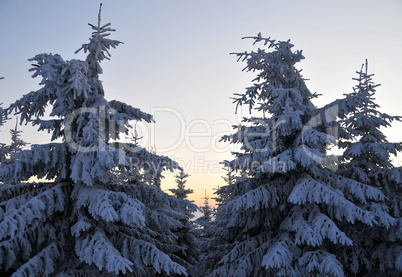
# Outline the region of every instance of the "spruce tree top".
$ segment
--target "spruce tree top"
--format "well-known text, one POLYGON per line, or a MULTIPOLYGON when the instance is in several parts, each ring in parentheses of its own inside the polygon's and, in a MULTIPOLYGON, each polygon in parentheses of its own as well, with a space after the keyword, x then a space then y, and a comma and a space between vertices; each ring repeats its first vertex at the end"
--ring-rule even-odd
POLYGON ((179 199, 187 199, 188 195, 194 192, 192 189, 187 189, 185 183, 186 185, 187 180, 186 179, 190 176, 186 173, 185 173, 183 169, 179 169, 179 173, 175 175, 175 181, 177 184, 177 188, 173 189, 168 189, 179 199))
POLYGON ((248 87, 245 93, 239 95, 235 102, 238 105, 248 104, 250 111, 254 109, 274 115, 283 114, 287 108, 298 108, 303 111, 311 111, 313 107, 309 100, 317 96, 311 93, 306 86, 299 70, 295 69, 295 64, 304 59, 301 50, 292 51, 293 44, 289 41, 278 41, 268 38, 263 38, 260 32, 257 37, 245 37, 245 39, 249 38, 254 39, 254 44, 262 42, 270 48, 276 50, 268 52, 260 48, 256 51, 239 53, 233 53, 239 57, 238 60, 247 61, 247 65, 243 70, 257 72, 256 78, 252 80, 254 83, 252 87, 248 87))
POLYGON ((375 101, 374 95, 379 84, 375 84, 372 80, 373 74, 368 74, 368 63, 366 59, 366 63, 362 65, 360 71, 356 71, 358 77, 353 79, 359 83, 353 88, 354 92, 350 95, 360 97, 360 103, 357 109, 348 118, 344 120, 344 127, 346 132, 350 134, 350 139, 346 141, 340 141, 339 146, 345 149, 342 159, 347 165, 350 173, 349 176, 356 180, 363 182, 370 183, 377 185, 371 181, 379 179, 379 174, 387 175, 384 170, 393 168, 391 155, 397 155, 402 149, 402 142, 392 143, 388 141, 386 137, 380 129, 381 128, 391 127, 392 121, 402 121, 402 117, 398 116, 392 116, 379 111, 379 106, 375 101))
POLYGON ((32 77, 42 77, 39 90, 28 93, 7 108, 7 113, 15 112, 20 115, 20 121, 39 126, 40 131, 46 130, 52 134, 52 141, 60 138, 63 143, 53 143, 42 145, 34 145, 32 151, 23 152, 22 156, 16 164, 3 169, 1 174, 5 183, 13 183, 25 180, 34 175, 41 178, 78 182, 92 185, 96 182, 107 182, 110 169, 117 165, 123 165, 127 166, 129 162, 123 150, 113 147, 109 144, 110 140, 119 139, 122 134, 128 134, 130 120, 143 120, 147 122, 152 122, 152 116, 117 100, 107 101, 99 75, 103 72, 100 63, 105 59, 109 59, 110 55, 109 50, 118 46, 122 42, 106 38, 114 30, 110 28, 110 23, 101 26, 101 10, 99 10, 98 22, 97 26, 89 24, 93 30, 92 36, 88 44, 83 44, 78 51, 82 49, 89 54, 85 61, 73 59, 65 61, 59 54, 40 54, 29 60, 34 63, 31 69, 33 73, 32 77), (51 105, 50 120, 43 119, 47 105, 51 105))
POLYGON ((243 124, 237 127, 237 132, 231 136, 224 136, 222 140, 229 140, 233 143, 242 143, 241 152, 235 153, 238 158, 231 162, 231 168, 247 168, 253 174, 259 171, 272 172, 285 172, 295 169, 297 162, 307 168, 316 163, 321 163, 325 156, 326 145, 336 139, 319 126, 322 120, 311 100, 318 96, 309 91, 302 76, 295 65, 303 59, 302 51, 293 51, 291 41, 276 41, 269 38, 263 38, 259 33, 257 37, 246 37, 254 39, 254 44, 261 42, 270 50, 260 49, 251 52, 235 53, 239 60, 246 61, 247 65, 244 70, 256 72, 256 78, 252 80, 254 84, 247 88, 243 94, 238 94, 235 99, 236 107, 243 105, 248 105, 251 112, 263 113, 263 116, 255 116, 243 119, 243 124))

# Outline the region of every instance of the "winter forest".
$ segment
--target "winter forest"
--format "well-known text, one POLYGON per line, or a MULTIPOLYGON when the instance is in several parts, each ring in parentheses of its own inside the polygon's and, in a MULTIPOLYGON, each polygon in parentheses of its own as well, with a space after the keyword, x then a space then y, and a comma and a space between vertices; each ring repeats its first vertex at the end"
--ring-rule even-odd
POLYGON ((15 128, 7 130, 0 126, 0 132, 10 132, 11 143, 0 143, 0 276, 326 276, 402 276, 402 231, 401 204, 402 168, 392 161, 402 149, 402 143, 389 141, 383 132, 384 128, 392 128, 402 117, 381 112, 375 96, 379 86, 366 59, 356 65, 355 86, 341 98, 319 107, 313 102, 321 96, 310 91, 301 73, 303 53, 289 41, 279 41, 261 34, 244 38, 255 50, 232 53, 232 58, 243 64, 245 73, 254 76, 248 87, 233 95, 233 111, 245 107, 250 113, 220 141, 239 146, 230 159, 220 161, 226 172, 225 183, 213 195, 216 205, 210 204, 208 195, 201 207, 188 198, 193 192, 188 183, 189 175, 177 161, 142 146, 135 128, 137 121, 149 124, 155 121, 151 115, 128 103, 111 99, 114 95, 103 89, 102 80, 102 63, 114 63, 110 56, 123 43, 112 38, 114 30, 109 23, 105 24, 99 8, 98 23, 90 25, 89 41, 76 51, 85 53, 87 59, 63 59, 62 54, 40 53, 29 59, 32 76, 41 87, 24 95, 9 106, 2 105, 0 111, 0 125, 10 121, 16 122, 15 128), (19 129, 19 124, 28 124, 51 135, 51 141, 43 144, 31 144, 19 129), (167 172, 175 173, 176 188, 165 191, 161 188, 162 179, 167 172), (122 138, 132 135, 130 142, 123 142, 122 138))

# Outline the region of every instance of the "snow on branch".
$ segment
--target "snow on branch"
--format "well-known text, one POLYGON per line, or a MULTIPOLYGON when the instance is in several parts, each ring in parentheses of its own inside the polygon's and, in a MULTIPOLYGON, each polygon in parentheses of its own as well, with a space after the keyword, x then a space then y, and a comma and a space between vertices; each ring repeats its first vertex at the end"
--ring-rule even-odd
POLYGON ((72 193, 73 197, 77 199, 75 206, 78 210, 84 207, 88 208, 89 213, 97 220, 101 219, 107 222, 115 222, 120 221, 130 226, 142 226, 145 224, 144 209, 144 205, 139 201, 130 197, 126 194, 122 192, 116 192, 105 190, 95 187, 76 185, 72 193))
POLYGON ((378 214, 359 207, 350 201, 346 199, 343 193, 339 189, 335 189, 327 185, 315 180, 310 176, 306 174, 304 177, 300 178, 289 196, 288 201, 294 204, 299 204, 314 203, 318 204, 323 203, 333 207, 336 219, 339 220, 346 219, 347 222, 354 223, 358 220, 369 226, 378 225, 383 225, 389 228, 396 223, 395 219, 388 215, 384 218, 384 214, 378 214))
POLYGON ((51 144, 39 145, 33 145, 31 150, 24 150, 16 154, 17 156, 17 162, 0 168, 0 176, 4 183, 12 184, 27 180, 32 176, 36 176, 39 178, 46 178, 49 180, 54 178, 65 179, 67 172, 67 165, 65 164, 65 160, 59 157, 66 157, 67 145, 55 143, 49 143, 51 144))
POLYGON ((302 209, 300 206, 293 206, 287 218, 281 223, 281 229, 295 232, 295 243, 299 245, 304 244, 310 245, 314 247, 322 245, 324 239, 329 239, 334 244, 341 243, 339 244, 352 246, 353 244, 352 240, 348 238, 328 216, 320 212, 316 205, 308 205, 302 209))
POLYGON ((219 263, 219 267, 213 272, 218 276, 252 276, 255 269, 253 264, 260 263, 267 250, 272 243, 272 240, 268 237, 266 233, 262 233, 257 236, 253 237, 241 242, 237 242, 231 251, 225 255, 223 257, 219 263))
POLYGON ((77 239, 81 234, 81 233, 86 231, 90 229, 92 226, 89 219, 84 215, 81 215, 77 222, 71 227, 71 232, 77 239))
POLYGON ((290 249, 290 245, 294 244, 294 243, 289 234, 285 232, 280 238, 273 246, 269 248, 267 252, 264 256, 262 262, 262 266, 268 269, 271 268, 286 268, 290 267, 294 257, 290 249))
POLYGON ((344 273, 342 264, 337 260, 336 256, 325 251, 321 250, 317 250, 315 251, 311 251, 307 252, 300 258, 298 262, 301 266, 305 267, 307 271, 311 274, 316 274, 317 270, 321 276, 326 276, 343 277, 344 273))
POLYGON ((110 107, 114 109, 119 113, 127 115, 128 120, 144 120, 149 123, 154 122, 154 121, 151 115, 143 112, 140 109, 132 107, 132 106, 122 102, 115 100, 113 100, 109 102, 110 107))
POLYGON ((120 253, 111 243, 103 232, 97 227, 94 234, 88 235, 83 239, 77 239, 76 243, 75 248, 76 253, 81 261, 90 264, 95 264, 100 271, 104 269, 109 272, 113 272, 117 274, 121 272, 124 274, 134 271, 132 270, 133 263, 129 260, 123 257, 120 253))
POLYGON ((24 183, 22 184, 18 184, 10 186, 11 185, 4 185, 0 186, 0 207, 3 206, 7 207, 8 203, 8 201, 13 202, 17 198, 21 198, 28 199, 36 195, 40 192, 50 187, 48 183, 24 183))
POLYGON ((60 257, 60 253, 57 244, 54 242, 41 250, 38 254, 33 257, 27 262, 20 267, 10 277, 31 276, 48 276, 55 271, 55 261, 60 257))
POLYGON ((379 201, 385 201, 385 196, 383 192, 379 189, 375 187, 367 185, 362 183, 327 171, 320 170, 316 172, 312 171, 312 176, 323 182, 329 183, 335 188, 340 190, 346 195, 350 194, 357 199, 363 204, 366 204, 368 200, 379 201))
POLYGON ((161 251, 154 245, 148 242, 131 237, 126 237, 128 238, 124 239, 122 248, 125 253, 125 257, 129 258, 135 261, 134 267, 141 272, 145 271, 146 267, 152 266, 157 273, 161 274, 162 271, 168 275, 173 274, 182 274, 188 276, 184 267, 172 261, 170 257, 161 251))
POLYGON ((255 189, 249 191, 238 198, 231 201, 225 204, 221 207, 223 212, 237 212, 241 209, 253 209, 256 211, 263 208, 274 207, 277 205, 278 196, 277 195, 276 189, 268 185, 264 185, 258 187, 255 189))
POLYGON ((37 221, 41 222, 45 220, 57 211, 63 211, 65 208, 64 204, 65 202, 65 196, 62 188, 63 184, 59 184, 47 190, 34 197, 17 209, 12 209, 5 211, 4 218, 0 223, 0 241, 7 237, 12 238, 17 235, 21 235, 27 229, 29 225, 37 221))

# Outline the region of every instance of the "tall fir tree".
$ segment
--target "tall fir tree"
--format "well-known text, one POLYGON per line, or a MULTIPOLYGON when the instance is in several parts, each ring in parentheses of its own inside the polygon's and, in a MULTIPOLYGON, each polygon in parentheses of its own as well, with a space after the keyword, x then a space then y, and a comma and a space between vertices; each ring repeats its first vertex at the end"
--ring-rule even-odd
POLYGON ((188 199, 188 194, 190 194, 194 192, 192 189, 187 189, 185 184, 187 183, 187 179, 189 176, 188 174, 184 172, 184 170, 180 168, 179 171, 179 173, 175 175, 175 181, 177 185, 177 188, 171 189, 168 190, 174 194, 178 199, 188 199))
POLYGON ((204 201, 203 205, 200 208, 201 212, 201 216, 196 219, 195 221, 197 225, 200 256, 199 262, 196 266, 196 272, 202 272, 203 276, 207 276, 210 272, 210 264, 216 260, 217 256, 214 252, 211 252, 214 240, 210 239, 213 233, 213 222, 214 210, 212 206, 210 205, 209 200, 210 199, 205 192, 204 201))
POLYGON ((211 222, 212 222, 213 218, 213 209, 209 203, 209 199, 211 199, 205 193, 203 206, 200 207, 202 214, 199 218, 197 218, 196 222, 200 225, 202 229, 208 229, 211 222))
MULTIPOLYGON (((368 73, 368 60, 357 73, 358 77, 353 79, 358 83, 346 98, 355 97, 360 98, 359 104, 353 112, 343 119, 341 127, 347 135, 348 139, 341 139, 338 144, 340 148, 344 150, 338 172, 344 176, 381 189, 387 197, 387 203, 390 210, 390 214, 398 220, 398 224, 389 230, 376 226, 368 227, 357 223, 353 229, 348 230, 347 235, 354 240, 354 246, 343 253, 349 257, 348 271, 360 276, 366 275, 375 276, 385 275, 390 276, 400 276, 402 272, 402 232, 401 209, 402 199, 401 195, 402 183, 402 169, 394 166, 392 162, 392 157, 397 155, 402 149, 402 143, 390 143, 380 128, 391 127, 392 121, 402 121, 401 116, 391 116, 378 110, 379 106, 375 101, 374 95, 379 84, 375 84, 372 80, 373 74, 368 73)), ((379 208, 368 204, 367 209, 374 210, 379 208)))
POLYGON ((6 120, 7 119, 6 114, 4 110, 1 106, 3 103, 0 103, 0 126, 3 126, 6 120))
POLYGON ((226 183, 226 185, 221 187, 218 186, 215 193, 213 194, 217 195, 213 198, 215 200, 216 204, 218 207, 223 204, 226 203, 229 198, 229 194, 225 192, 231 185, 235 183, 238 178, 239 180, 239 176, 236 176, 236 172, 229 166, 228 165, 228 161, 224 161, 224 165, 223 170, 226 171, 226 175, 221 177, 223 178, 223 179, 226 183))
POLYGON ((8 152, 8 146, 4 143, 0 143, 0 167, 4 166, 7 158, 8 152))
POLYGON ((209 197, 206 195, 205 194, 204 201, 204 205, 202 206, 203 218, 205 222, 212 222, 213 220, 213 213, 214 215, 213 209, 209 203, 209 197))
MULTIPOLYGON (((4 165, 4 161, 6 160, 6 157, 8 153, 8 146, 4 143, 0 143, 0 167, 4 165)), ((6 115, 2 107, 1 108, 2 103, 0 103, 0 128, 5 123, 6 119, 6 115)), ((2 79, 1 77, 0 79, 2 79)))
MULTIPOLYGON (((11 141, 12 142, 8 145, 4 143, 0 143, 0 166, 4 166, 8 164, 16 162, 15 158, 15 154, 21 151, 25 147, 29 144, 19 137, 21 137, 21 135, 22 131, 18 130, 18 125, 16 122, 16 125, 14 129, 10 129, 11 141)), ((0 117, 2 118, 0 121, 0 126, 4 125, 3 124, 7 119, 5 116, 3 109, 0 106, 0 117)))
MULTIPOLYGON (((18 130, 18 124, 16 121, 16 125, 14 129, 10 129, 11 141, 8 151, 9 153, 9 159, 8 163, 15 163, 16 161, 15 157, 16 155, 15 154, 23 150, 23 148, 27 146, 29 144, 19 137, 21 137, 21 135, 22 131, 18 130)), ((18 117, 17 120, 18 122, 18 117)))
MULTIPOLYGON (((195 265, 197 264, 199 256, 198 242, 193 221, 190 219, 194 217, 195 209, 191 206, 187 206, 182 212, 188 217, 181 219, 182 227, 176 230, 175 233, 178 238, 179 243, 182 247, 177 252, 176 250, 176 255, 182 258, 187 263, 183 264, 189 273, 190 276, 199 276, 199 272, 195 272, 195 265)), ((178 188, 170 189, 169 190, 177 199, 182 200, 188 200, 188 195, 195 192, 191 189, 186 188, 187 179, 189 176, 189 174, 185 173, 183 169, 179 167, 179 172, 175 176, 175 181, 178 188)))
POLYGON ((118 46, 121 42, 107 38, 111 31, 110 24, 101 26, 101 11, 99 10, 98 25, 91 25, 93 32, 89 42, 80 48, 88 54, 85 61, 73 59, 65 61, 60 55, 40 54, 29 60, 33 63, 33 77, 42 77, 40 89, 27 94, 7 108, 7 113, 18 112, 21 122, 31 123, 52 134, 52 141, 58 139, 62 141, 32 146, 30 150, 24 150, 16 154, 16 162, 0 168, 0 177, 4 183, 9 184, 26 180, 32 176, 49 179, 49 183, 25 183, 17 185, 4 185, 0 189, 0 276, 115 276, 119 275, 134 276, 186 275, 186 269, 176 261, 181 260, 173 253, 180 249, 174 230, 182 227, 180 220, 187 217, 181 211, 190 204, 165 193, 156 185, 147 185, 141 180, 133 180, 129 183, 123 178, 130 168, 130 162, 134 156, 143 173, 151 165, 159 171, 178 167, 174 162, 155 164, 157 160, 171 160, 148 152, 142 148, 125 145, 120 146, 117 142, 123 135, 127 135, 130 127, 129 120, 152 122, 152 116, 117 100, 107 101, 99 74, 103 73, 100 64, 104 59, 109 59, 109 50, 118 46), (43 119, 47 105, 51 105, 50 120, 43 119), (121 175, 112 172, 117 169, 121 175))
POLYGON ((253 85, 247 88, 245 93, 238 95, 235 101, 236 105, 247 105, 253 113, 252 117, 244 119, 234 134, 223 138, 233 143, 241 143, 241 150, 228 165, 234 169, 240 170, 242 177, 219 194, 223 193, 229 197, 228 201, 218 209, 215 224, 215 252, 220 257, 213 266, 212 276, 343 276, 348 274, 346 261, 340 249, 348 249, 353 246, 353 238, 349 238, 345 232, 358 224, 368 226, 382 226, 389 230, 397 221, 390 216, 384 204, 386 197, 380 189, 339 175, 332 171, 333 158, 326 154, 328 148, 336 139, 334 130, 327 127, 333 123, 336 117, 353 109, 352 101, 338 101, 336 107, 331 106, 326 109, 319 109, 313 105, 312 100, 317 96, 309 91, 299 71, 294 65, 304 59, 301 51, 292 51, 293 45, 288 41, 278 41, 264 38, 259 34, 251 39, 256 43, 264 43, 266 49, 235 54, 242 60, 247 62, 246 71, 257 72, 253 85))
MULTIPOLYGON (((8 153, 8 148, 5 143, 0 143, 0 167, 3 166, 3 162, 5 161, 7 153, 8 153)), ((0 127, 3 126, 7 118, 6 119, 6 114, 1 106, 4 103, 0 103, 0 127)), ((4 79, 4 77, 0 77, 0 80, 4 79)))
MULTIPOLYGON (((8 145, 3 143, 0 144, 0 167, 2 167, 16 162, 16 159, 17 153, 21 152, 23 148, 27 146, 29 144, 20 138, 22 131, 18 130, 17 122, 16 125, 14 129, 10 129, 11 141, 12 142, 8 145)), ((17 183, 13 183, 11 184, 15 184, 17 183)), ((18 122, 18 117, 17 120, 18 122)))

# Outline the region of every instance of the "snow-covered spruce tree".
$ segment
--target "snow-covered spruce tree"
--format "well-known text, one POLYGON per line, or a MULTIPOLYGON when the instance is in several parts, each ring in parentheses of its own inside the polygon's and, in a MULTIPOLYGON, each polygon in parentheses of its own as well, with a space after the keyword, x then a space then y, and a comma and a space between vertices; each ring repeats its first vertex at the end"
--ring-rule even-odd
POLYGON ((288 41, 278 41, 262 38, 260 34, 254 38, 254 43, 263 42, 268 48, 249 52, 238 53, 239 60, 248 61, 245 70, 258 73, 253 84, 235 99, 236 105, 248 105, 255 116, 243 120, 234 134, 222 139, 242 145, 241 150, 229 164, 234 169, 240 170, 242 177, 222 192, 229 196, 228 202, 218 208, 215 224, 216 253, 221 257, 214 266, 211 276, 341 276, 348 275, 340 249, 353 247, 353 240, 344 233, 356 224, 362 224, 368 227, 379 225, 389 229, 397 221, 389 215, 386 208, 382 204, 385 200, 384 194, 380 189, 336 174, 329 169, 331 160, 326 154, 327 147, 335 140, 323 122, 332 121, 339 111, 317 109, 311 101, 316 95, 311 93, 295 64, 304 58, 301 51, 292 51, 293 45, 288 41), (377 207, 372 210, 369 206, 377 207))
MULTIPOLYGON (((368 74, 367 61, 357 73, 358 77, 353 79, 358 82, 351 93, 346 98, 356 97, 360 99, 356 109, 343 120, 341 127, 350 139, 341 139, 338 144, 340 148, 344 150, 338 172, 344 176, 380 189, 387 195, 387 203, 390 209, 390 214, 398 220, 398 224, 388 230, 382 226, 376 226, 368 227, 363 224, 358 223, 344 232, 355 242, 352 248, 340 250, 346 258, 345 262, 348 271, 360 276, 366 275, 375 276, 385 275, 390 276, 400 276, 402 269, 402 230, 401 207, 402 172, 401 168, 395 168, 392 162, 392 157, 402 150, 402 143, 390 143, 380 129, 390 127, 393 121, 401 121, 401 117, 389 115, 378 111, 379 105, 375 103, 374 95, 379 84, 374 84, 371 77, 375 74, 368 74)), ((368 203, 367 208, 374 211, 378 209, 382 210, 385 208, 377 204, 368 203)))
MULTIPOLYGON (((33 58, 33 77, 42 76, 40 89, 27 94, 6 109, 8 113, 18 112, 21 122, 30 122, 51 133, 53 141, 58 139, 62 141, 39 145, 33 145, 30 150, 24 150, 16 154, 16 163, 0 168, 0 177, 4 183, 9 184, 25 180, 32 176, 49 179, 48 183, 25 183, 17 185, 4 185, 0 189, 0 276, 116 276, 120 274, 133 276, 187 275, 185 268, 174 260, 181 260, 173 254, 179 248, 174 230, 183 227, 179 220, 185 217, 181 212, 185 203, 161 191, 159 187, 132 180, 130 185, 110 171, 117 168, 126 173, 130 165, 130 156, 145 157, 145 150, 128 150, 124 147, 115 147, 120 136, 128 134, 130 120, 152 121, 152 116, 117 100, 107 101, 99 75, 103 72, 99 62, 109 58, 109 48, 115 48, 121 42, 106 38, 112 30, 109 23, 101 27, 99 10, 98 25, 92 26, 93 32, 88 44, 84 44, 81 49, 88 53, 86 60, 63 60, 60 55, 40 54, 33 58), (50 120, 43 120, 46 105, 51 107, 50 120)), ((143 164, 151 165, 153 160, 143 160, 143 164)))

